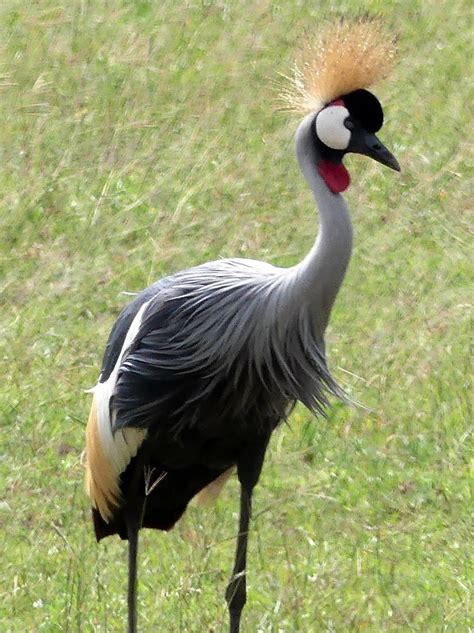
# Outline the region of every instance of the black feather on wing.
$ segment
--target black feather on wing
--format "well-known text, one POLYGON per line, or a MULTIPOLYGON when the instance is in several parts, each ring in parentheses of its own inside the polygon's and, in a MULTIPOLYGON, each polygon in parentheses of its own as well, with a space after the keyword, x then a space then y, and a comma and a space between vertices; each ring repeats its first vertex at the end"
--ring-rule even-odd
POLYGON ((150 300, 155 296, 159 294, 164 285, 164 280, 161 280, 142 291, 129 303, 123 308, 114 324, 108 339, 103 357, 100 381, 105 382, 109 377, 114 368, 120 354, 125 338, 134 318, 144 303, 150 300))
MULTIPOLYGON (((181 329, 182 307, 186 300, 183 295, 168 287, 155 296, 146 308, 138 336, 122 362, 112 401, 112 408, 116 415, 116 428, 131 426, 150 429, 155 433, 163 433, 175 438, 183 433, 193 431, 193 443, 199 443, 197 435, 205 431, 206 438, 227 435, 235 441, 235 437, 248 431, 247 425, 272 423, 287 416, 290 401, 284 394, 270 393, 267 386, 253 374, 250 366, 247 371, 234 371, 235 367, 212 362, 209 358, 204 358, 202 363, 196 363, 197 352, 195 344, 190 345, 181 329)), ((237 358, 235 365, 243 366, 241 359, 237 358)))

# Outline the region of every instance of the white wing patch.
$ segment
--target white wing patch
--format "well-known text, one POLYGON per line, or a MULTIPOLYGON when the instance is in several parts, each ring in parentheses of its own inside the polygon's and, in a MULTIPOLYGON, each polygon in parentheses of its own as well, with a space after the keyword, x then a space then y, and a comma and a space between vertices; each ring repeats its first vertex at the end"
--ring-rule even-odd
POLYGON ((85 481, 87 493, 91 499, 93 507, 98 509, 103 519, 108 522, 113 514, 113 507, 118 505, 120 496, 119 483, 119 478, 137 452, 146 437, 146 430, 131 428, 121 429, 113 432, 114 419, 112 419, 110 411, 110 401, 114 391, 121 364, 125 356, 136 337, 139 331, 144 312, 149 302, 145 302, 135 316, 125 338, 121 351, 113 370, 106 381, 98 383, 92 390, 94 397, 86 432, 86 477, 85 481))

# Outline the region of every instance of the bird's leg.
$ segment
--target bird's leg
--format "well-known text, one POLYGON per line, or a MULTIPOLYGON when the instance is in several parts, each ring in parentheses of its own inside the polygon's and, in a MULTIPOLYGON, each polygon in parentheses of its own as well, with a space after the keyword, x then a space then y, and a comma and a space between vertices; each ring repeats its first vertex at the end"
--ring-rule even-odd
POLYGON ((251 505, 252 489, 248 490, 241 485, 240 510, 239 533, 237 539, 237 544, 234 567, 232 576, 226 590, 226 600, 228 605, 230 620, 230 633, 239 633, 240 629, 240 621, 243 608, 246 602, 246 566, 249 523, 251 512, 251 505))
POLYGON ((137 559, 138 549, 139 531, 141 527, 143 516, 143 504, 137 511, 129 514, 126 519, 128 543, 128 563, 129 567, 128 572, 128 633, 137 633, 137 559))
MULTIPOLYGON (((125 518, 127 531, 128 545, 128 633, 137 633, 137 563, 139 532, 142 526, 145 512, 146 492, 144 497, 140 492, 141 480, 141 468, 136 468, 134 478, 134 482, 136 493, 136 498, 135 502, 131 503, 125 518)), ((146 474, 145 476, 145 485, 146 483, 146 474)), ((145 467, 143 472, 146 473, 145 467)))
POLYGON ((269 438, 269 434, 258 445, 247 449, 245 454, 237 463, 239 481, 241 486, 239 530, 238 534, 234 567, 232 576, 226 590, 226 599, 228 606, 230 618, 230 633, 239 633, 242 610, 246 602, 246 573, 247 549, 253 490, 259 478, 269 438))

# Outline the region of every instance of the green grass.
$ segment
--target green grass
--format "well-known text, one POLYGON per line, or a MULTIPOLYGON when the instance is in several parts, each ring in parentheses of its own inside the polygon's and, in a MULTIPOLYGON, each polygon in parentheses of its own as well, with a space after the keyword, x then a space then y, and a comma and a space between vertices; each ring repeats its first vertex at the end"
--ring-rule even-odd
MULTIPOLYGON (((2 0, 0 11, 0 140, 1 434, 0 525, 1 553, 0 630, 15 632, 122 632, 126 615, 126 546, 115 538, 95 545, 82 486, 81 450, 90 396, 83 391, 95 383, 106 337, 128 291, 137 291, 160 276, 212 258, 235 255, 261 258, 279 265, 294 265, 310 248, 316 231, 315 210, 292 153, 293 120, 277 112, 273 80, 288 69, 302 31, 319 28, 323 18, 359 11, 355 0, 283 2, 73 0, 69 2, 2 0)), ((381 13, 400 34, 401 61, 391 78, 376 90, 386 108, 386 125, 380 136, 401 160, 402 177, 357 156, 348 159, 354 182, 347 195, 356 225, 355 253, 328 330, 328 356, 333 372, 367 408, 333 407, 327 420, 315 420, 300 407, 273 439, 257 493, 250 553, 249 592, 243 632, 468 631, 472 624, 472 477, 469 329, 472 280, 467 132, 473 127, 469 88, 470 2, 365 1, 363 9, 381 13)), ((140 563, 139 611, 142 632, 218 632, 226 630, 224 588, 231 569, 237 524, 238 486, 232 481, 213 508, 192 507, 172 533, 143 533, 140 563)))

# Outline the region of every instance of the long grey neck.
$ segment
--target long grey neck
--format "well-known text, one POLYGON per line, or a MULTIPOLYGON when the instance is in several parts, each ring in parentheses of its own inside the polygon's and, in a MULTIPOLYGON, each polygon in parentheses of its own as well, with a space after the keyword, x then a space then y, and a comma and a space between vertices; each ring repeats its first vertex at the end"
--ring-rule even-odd
POLYGON ((301 169, 313 193, 319 211, 320 225, 319 232, 313 247, 301 263, 295 267, 289 280, 294 300, 301 306, 302 302, 306 303, 317 332, 322 336, 327 325, 332 307, 342 282, 350 259, 352 247, 352 223, 347 205, 342 195, 331 192, 318 172, 317 165, 320 160, 311 130, 314 114, 310 114, 302 121, 298 128, 295 141, 297 158, 301 169))

